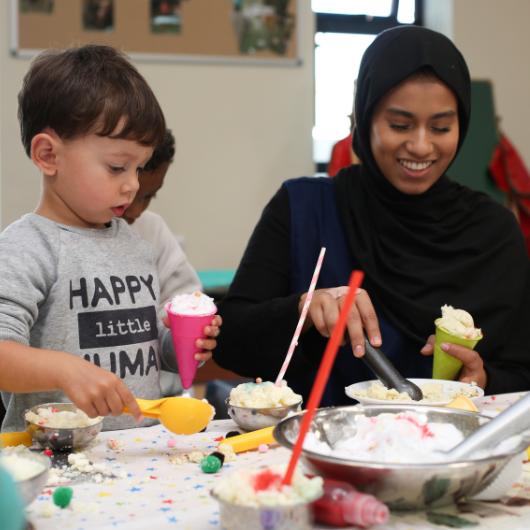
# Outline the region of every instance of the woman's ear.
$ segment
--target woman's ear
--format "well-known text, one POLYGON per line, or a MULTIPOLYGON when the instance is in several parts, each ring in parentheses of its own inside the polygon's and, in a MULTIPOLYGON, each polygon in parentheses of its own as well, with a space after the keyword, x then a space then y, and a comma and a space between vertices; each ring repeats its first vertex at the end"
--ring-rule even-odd
POLYGON ((46 130, 34 136, 31 143, 31 148, 30 155, 32 160, 41 171, 43 175, 50 176, 55 176, 57 172, 57 156, 60 139, 52 130, 46 130))

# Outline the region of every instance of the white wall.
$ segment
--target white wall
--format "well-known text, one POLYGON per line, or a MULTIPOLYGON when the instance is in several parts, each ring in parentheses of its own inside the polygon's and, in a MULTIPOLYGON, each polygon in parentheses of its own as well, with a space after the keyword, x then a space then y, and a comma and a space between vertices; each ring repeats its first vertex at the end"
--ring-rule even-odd
POLYGON ((446 0, 442 1, 438 0, 424 0, 424 24, 431 29, 443 33, 453 41, 454 13, 454 6, 455 0, 446 0))
POLYGON ((530 167, 530 33, 529 29, 530 17, 530 2, 517 0, 459 0, 455 7, 455 41, 469 61, 469 67, 474 78, 493 80, 497 114, 500 118, 500 126, 521 153, 527 166, 530 167))
POLYGON ((530 2, 518 0, 426 0, 426 22, 429 27, 444 32, 452 39, 466 58, 472 78, 493 80, 496 112, 500 119, 500 127, 520 152, 526 164, 530 169, 530 105, 528 101, 530 94, 530 33, 528 26, 530 19, 530 2), (446 20, 449 12, 450 23, 446 20))
MULTIPOLYGON (((284 179, 313 173, 311 132, 314 112, 313 63, 313 42, 314 24, 309 2, 303 0, 299 2, 302 66, 278 66, 216 65, 140 62, 135 63, 152 87, 159 100, 177 140, 177 154, 163 188, 152 205, 153 209, 164 216, 173 231, 184 236, 187 254, 196 268, 236 267, 252 229, 264 206, 284 179)), ((0 101, 2 141, 0 145, 4 154, 0 167, 1 189, 1 222, 3 227, 36 206, 39 194, 39 175, 24 153, 18 131, 16 96, 30 60, 10 57, 6 32, 0 31, 0 49, 2 60, 2 90, 0 101)), ((2 1, 0 5, 0 28, 7 26, 8 2, 2 1)))
MULTIPOLYGON (((227 65, 136 63, 156 93, 177 139, 177 155, 162 191, 153 204, 153 209, 164 216, 173 230, 185 236, 187 253, 196 268, 236 267, 248 237, 264 205, 284 179, 312 173, 313 75, 313 39, 314 23, 309 0, 299 0, 303 63, 301 67, 243 66, 227 65)), ((502 126, 530 167, 530 104, 530 69, 529 65, 530 37, 526 26, 530 18, 530 2, 518 0, 427 0, 427 21, 429 26, 449 34, 464 53, 474 78, 488 78, 494 82, 497 109, 502 126)), ((0 3, 0 218, 3 227, 36 206, 39 193, 39 175, 25 156, 20 142, 16 114, 16 95, 29 64, 28 60, 10 57, 8 50, 8 1, 0 3)))

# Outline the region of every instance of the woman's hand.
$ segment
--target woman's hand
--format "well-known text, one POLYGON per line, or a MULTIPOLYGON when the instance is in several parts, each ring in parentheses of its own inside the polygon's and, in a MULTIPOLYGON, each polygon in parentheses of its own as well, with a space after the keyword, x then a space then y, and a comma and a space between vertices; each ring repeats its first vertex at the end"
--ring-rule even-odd
MULTIPOLYGON (((358 289, 355 302, 350 311, 347 322, 348 333, 354 355, 361 358, 364 354, 364 332, 368 336, 370 343, 375 347, 379 347, 382 343, 377 316, 368 294, 364 289, 358 289)), ((315 290, 304 326, 304 331, 313 325, 323 337, 329 337, 337 321, 348 290, 347 286, 315 290)), ((300 299, 299 306, 299 312, 301 312, 308 293, 304 293, 300 299)))
MULTIPOLYGON (((442 343, 440 347, 445 352, 462 361, 463 365, 459 374, 459 381, 467 383, 476 382, 481 388, 485 388, 487 381, 487 377, 481 356, 475 351, 463 346, 451 343, 442 343)), ((434 354, 434 346, 435 336, 431 335, 428 339, 426 345, 419 351, 424 355, 429 356, 434 354)))

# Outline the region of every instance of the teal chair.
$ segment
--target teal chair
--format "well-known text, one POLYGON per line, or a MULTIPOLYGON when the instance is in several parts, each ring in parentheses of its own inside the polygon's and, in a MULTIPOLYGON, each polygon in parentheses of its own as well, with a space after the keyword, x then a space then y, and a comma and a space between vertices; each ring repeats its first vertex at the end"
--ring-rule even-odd
POLYGON ((200 280, 203 287, 203 290, 207 295, 212 297, 216 300, 221 300, 226 294, 235 275, 235 270, 231 269, 206 269, 197 271, 200 280))

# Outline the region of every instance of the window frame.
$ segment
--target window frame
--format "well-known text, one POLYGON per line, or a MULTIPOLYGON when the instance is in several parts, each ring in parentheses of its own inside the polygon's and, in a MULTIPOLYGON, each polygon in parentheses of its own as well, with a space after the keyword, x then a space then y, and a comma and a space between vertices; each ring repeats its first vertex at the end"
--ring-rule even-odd
MULTIPOLYGON (((386 17, 361 15, 356 15, 315 12, 315 34, 320 32, 327 33, 364 34, 377 34, 387 29, 398 26, 411 25, 418 25, 423 26, 424 16, 424 0, 415 0, 415 20, 412 24, 399 22, 397 17, 399 6, 399 0, 392 0, 391 11, 390 15, 386 17)), ((326 173, 328 163, 319 162, 315 162, 316 173, 326 173)))

